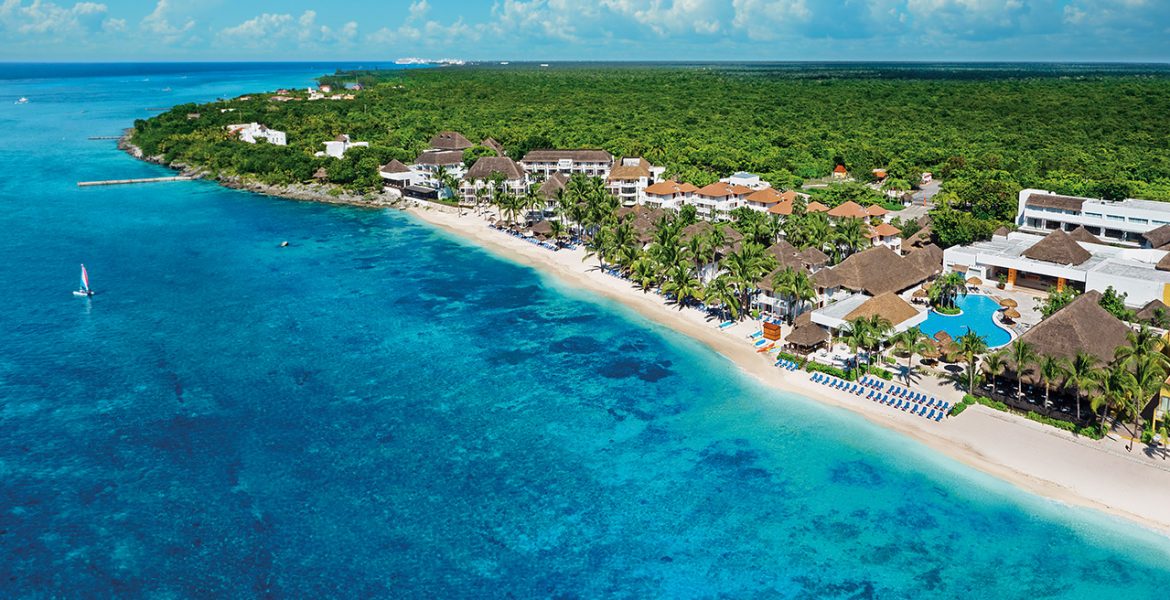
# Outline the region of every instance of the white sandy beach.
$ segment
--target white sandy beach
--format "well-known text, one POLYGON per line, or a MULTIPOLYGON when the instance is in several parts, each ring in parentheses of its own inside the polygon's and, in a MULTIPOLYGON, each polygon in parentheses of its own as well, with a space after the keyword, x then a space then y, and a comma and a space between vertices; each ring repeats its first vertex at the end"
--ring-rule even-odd
POLYGON ((552 275, 562 281, 623 303, 646 317, 700 341, 767 385, 853 411, 873 422, 906 435, 961 462, 1034 493, 1069 504, 1086 506, 1108 512, 1170 535, 1170 460, 1163 460, 1160 451, 1151 456, 1144 454, 1145 447, 1138 443, 1131 454, 1120 440, 1094 441, 978 405, 970 407, 959 416, 936 423, 812 383, 805 372, 789 372, 773 367, 771 361, 756 353, 744 335, 750 328, 744 325, 730 332, 721 330, 696 310, 678 310, 656 295, 634 290, 628 282, 597 272, 595 261, 582 262, 583 250, 553 252, 490 228, 484 218, 471 214, 459 215, 423 207, 408 209, 416 217, 454 233, 489 250, 552 275))

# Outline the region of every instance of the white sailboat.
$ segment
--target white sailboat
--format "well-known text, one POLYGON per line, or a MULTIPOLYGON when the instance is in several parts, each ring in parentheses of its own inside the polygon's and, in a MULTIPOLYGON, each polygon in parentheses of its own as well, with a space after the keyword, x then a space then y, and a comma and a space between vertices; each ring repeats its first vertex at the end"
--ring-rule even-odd
POLYGON ((83 263, 80 268, 80 286, 78 290, 73 291, 73 295, 81 297, 91 297, 94 293, 89 287, 88 273, 83 263))
POLYGON ((21 97, 14 103, 17 104, 27 104, 29 101, 27 97, 21 97))

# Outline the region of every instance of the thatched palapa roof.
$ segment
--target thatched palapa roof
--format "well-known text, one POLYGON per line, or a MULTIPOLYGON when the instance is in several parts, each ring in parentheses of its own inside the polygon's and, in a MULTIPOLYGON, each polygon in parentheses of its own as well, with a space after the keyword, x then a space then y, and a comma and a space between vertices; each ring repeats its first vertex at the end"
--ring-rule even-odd
POLYGON ((1062 265, 1079 265, 1091 259, 1091 253, 1083 248, 1066 233, 1062 230, 1056 229, 1022 253, 1025 257, 1035 260, 1062 265))
POLYGON ((558 193, 564 189, 569 179, 568 176, 562 173, 555 173, 546 179, 540 186, 537 193, 540 197, 549 200, 556 198, 558 193))
POLYGON ((1104 242, 1092 234, 1084 226, 1080 226, 1069 233, 1069 237, 1075 241, 1080 243, 1105 244, 1104 242))
POLYGON ((823 343, 827 343, 831 338, 829 331, 821 325, 812 322, 811 317, 811 312, 805 312, 795 318, 795 327, 785 339, 786 343, 806 348, 814 347, 823 343))
POLYGON ((934 245, 915 251, 904 257, 886 246, 877 246, 852 255, 834 268, 818 272, 814 277, 814 282, 820 287, 841 287, 866 293, 876 297, 888 292, 898 292, 919 284, 940 272, 942 267, 942 252, 934 245), (832 275, 823 275, 827 270, 832 275))
POLYGON ((1135 318, 1141 321, 1149 321, 1155 318, 1156 314, 1159 310, 1167 317, 1170 317, 1170 308, 1166 304, 1156 299, 1149 302, 1136 312, 1135 318))
POLYGON ((1152 248, 1159 248, 1170 243, 1170 225, 1163 225, 1142 234, 1152 248))
POLYGON ((502 173, 506 179, 514 181, 523 179, 523 173, 518 164, 510 158, 490 156, 492 157, 480 157, 467 173, 465 179, 472 181, 479 180, 489 180, 494 172, 502 173))
POLYGON ((393 159, 381 168, 382 173, 391 174, 406 173, 411 171, 407 166, 397 159, 393 159))
POLYGON ((430 147, 435 149, 452 151, 455 150, 461 151, 472 147, 474 145, 468 139, 459 132, 451 131, 442 131, 434 136, 429 143, 430 147))
POLYGON ((1129 330, 1128 326, 1099 305, 1101 294, 1095 291, 1090 291, 1083 294, 1055 313, 1022 335, 1019 339, 1032 345, 1037 353, 1059 358, 1071 359, 1080 351, 1088 352, 1106 363, 1113 359, 1115 349, 1126 343, 1126 337, 1129 330))
POLYGON ((871 298, 846 315, 845 320, 850 321, 857 318, 868 318, 874 316, 879 316, 887 320, 895 326, 918 315, 919 311, 897 295, 893 293, 886 293, 881 295, 871 298))

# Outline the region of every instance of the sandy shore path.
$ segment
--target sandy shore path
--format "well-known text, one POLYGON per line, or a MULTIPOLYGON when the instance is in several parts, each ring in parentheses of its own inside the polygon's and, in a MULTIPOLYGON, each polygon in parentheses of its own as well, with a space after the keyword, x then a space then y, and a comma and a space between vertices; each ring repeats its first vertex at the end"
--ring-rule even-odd
POLYGON ((805 372, 789 372, 773 367, 771 362, 755 352, 744 336, 747 325, 730 332, 720 329, 697 310, 675 308, 656 295, 637 291, 626 281, 597 272, 597 261, 582 261, 583 250, 554 252, 490 228, 483 218, 470 214, 460 215, 418 206, 406 212, 500 255, 552 275, 566 283, 623 303, 646 317, 705 344, 766 385, 855 412, 884 427, 901 432, 954 459, 1034 493, 1062 502, 1109 512, 1165 534, 1170 534, 1170 464, 1161 454, 1145 455, 1139 447, 1129 454, 1117 440, 1094 441, 978 405, 970 407, 961 416, 936 423, 811 383, 805 372))

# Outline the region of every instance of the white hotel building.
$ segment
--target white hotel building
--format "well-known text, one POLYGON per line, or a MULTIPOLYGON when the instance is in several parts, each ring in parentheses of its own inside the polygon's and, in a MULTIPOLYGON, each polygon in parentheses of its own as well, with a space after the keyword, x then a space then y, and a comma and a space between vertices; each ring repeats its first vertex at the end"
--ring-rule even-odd
POLYGON ((1063 196, 1036 189, 1024 189, 1019 195, 1016 223, 1021 231, 1042 234, 1058 229, 1070 232, 1082 226, 1090 233, 1106 242, 1139 245, 1144 243, 1143 234, 1162 226, 1170 224, 1170 203, 1135 199, 1115 201, 1077 197, 1063 196))

